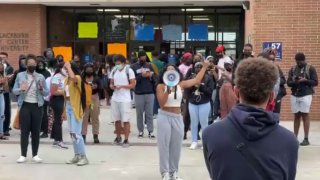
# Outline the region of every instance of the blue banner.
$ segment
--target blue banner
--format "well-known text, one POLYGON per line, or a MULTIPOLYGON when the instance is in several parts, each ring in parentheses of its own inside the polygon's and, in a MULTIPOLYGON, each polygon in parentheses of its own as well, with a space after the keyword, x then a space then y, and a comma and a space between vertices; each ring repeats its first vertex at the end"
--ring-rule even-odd
POLYGON ((282 42, 263 42, 263 51, 265 51, 269 49, 276 49, 277 51, 276 60, 280 60, 278 61, 282 60, 282 42))
POLYGON ((170 25, 165 25, 162 27, 163 39, 163 40, 167 41, 171 41, 182 40, 182 26, 180 25, 168 24, 170 25))
POLYGON ((143 24, 139 24, 135 26, 135 40, 148 41, 153 41, 154 39, 154 26, 152 25, 143 24))
POLYGON ((188 27, 188 32, 189 30, 188 35, 189 33, 188 38, 192 40, 208 40, 208 25, 206 24, 190 24, 188 27))

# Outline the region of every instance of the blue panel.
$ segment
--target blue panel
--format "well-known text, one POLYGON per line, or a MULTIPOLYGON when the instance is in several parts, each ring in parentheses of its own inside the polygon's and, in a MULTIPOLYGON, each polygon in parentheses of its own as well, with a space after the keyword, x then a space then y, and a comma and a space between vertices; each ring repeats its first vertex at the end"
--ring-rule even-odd
POLYGON ((152 25, 142 24, 140 24, 135 26, 135 40, 148 41, 153 41, 154 39, 154 26, 152 25))
POLYGON ((206 24, 190 24, 188 28, 189 32, 188 31, 189 37, 189 39, 194 40, 208 40, 208 25, 206 24))

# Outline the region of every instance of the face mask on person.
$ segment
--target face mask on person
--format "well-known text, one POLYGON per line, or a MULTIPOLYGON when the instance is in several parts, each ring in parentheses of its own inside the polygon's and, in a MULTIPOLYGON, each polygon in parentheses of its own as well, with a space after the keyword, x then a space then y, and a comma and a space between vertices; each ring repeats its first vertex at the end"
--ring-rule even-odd
POLYGON ((93 76, 93 71, 86 71, 86 73, 85 71, 86 75, 90 77, 93 76))
POLYGON ((218 54, 217 53, 216 58, 219 59, 223 58, 223 54, 218 54))
POLYGON ((120 71, 124 68, 123 64, 119 64, 115 66, 116 69, 120 71))
POLYGON ((3 75, 4 73, 4 71, 2 70, 0 70, 0 74, 3 75))
POLYGON ((248 52, 246 51, 243 53, 245 57, 251 57, 252 53, 253 52, 248 52))
POLYGON ((21 71, 25 71, 27 68, 25 64, 20 64, 20 69, 21 71))
POLYGON ((44 70, 44 65, 43 64, 39 64, 38 66, 39 70, 44 70))
POLYGON ((29 65, 31 66, 27 66, 27 70, 31 73, 33 73, 35 71, 36 67, 37 66, 29 65))

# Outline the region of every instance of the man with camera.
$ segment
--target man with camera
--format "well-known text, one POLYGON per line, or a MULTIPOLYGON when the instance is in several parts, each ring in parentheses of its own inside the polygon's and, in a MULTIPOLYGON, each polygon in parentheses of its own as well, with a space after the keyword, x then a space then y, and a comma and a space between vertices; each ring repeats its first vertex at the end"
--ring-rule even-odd
POLYGON ((291 88, 292 92, 291 99, 291 108, 294 115, 294 132, 297 137, 300 126, 300 120, 302 117, 304 129, 304 139, 300 146, 306 146, 310 144, 308 139, 309 133, 310 123, 309 114, 312 101, 312 96, 314 93, 314 87, 318 85, 318 79, 316 69, 311 65, 306 62, 306 56, 302 53, 297 53, 295 57, 296 65, 291 68, 289 72, 287 84, 291 88))

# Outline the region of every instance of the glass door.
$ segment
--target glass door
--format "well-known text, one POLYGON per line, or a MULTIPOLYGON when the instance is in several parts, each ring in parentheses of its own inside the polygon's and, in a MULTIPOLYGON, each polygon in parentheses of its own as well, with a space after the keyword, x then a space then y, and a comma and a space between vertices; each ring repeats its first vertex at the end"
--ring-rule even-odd
POLYGON ((194 42, 194 41, 192 42, 186 42, 186 51, 192 52, 194 54, 199 53, 206 57, 210 55, 214 55, 215 53, 215 51, 214 51, 217 46, 217 43, 213 41, 200 41, 194 42))

